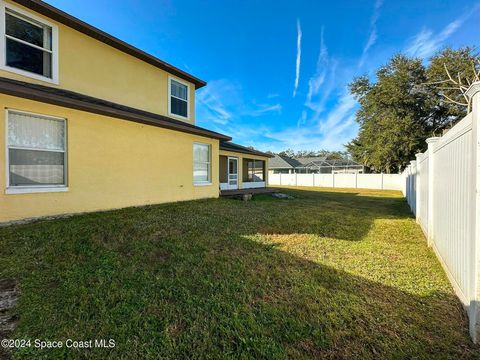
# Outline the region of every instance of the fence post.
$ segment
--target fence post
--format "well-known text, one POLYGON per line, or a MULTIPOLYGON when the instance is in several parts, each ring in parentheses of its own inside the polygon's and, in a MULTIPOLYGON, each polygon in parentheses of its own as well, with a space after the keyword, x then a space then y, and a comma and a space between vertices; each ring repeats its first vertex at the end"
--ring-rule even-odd
POLYGON ((473 251, 474 257, 474 270, 472 289, 472 293, 470 297, 469 316, 470 334, 474 342, 480 341, 480 250, 480 82, 477 81, 472 84, 466 92, 470 100, 472 107, 472 142, 473 146, 472 153, 474 170, 473 173, 474 175, 473 188, 475 196, 474 197, 472 213, 474 221, 474 227, 473 231, 474 241, 474 247, 473 251))
MULTIPOLYGON (((417 184, 416 199, 415 198, 416 204, 415 206, 416 210, 416 222, 419 223, 420 221, 420 216, 422 204, 421 193, 421 184, 417 184)), ((417 153, 416 155, 417 173, 419 173, 418 169, 420 163, 419 159, 422 154, 423 153, 417 153)), ((423 204, 423 206, 427 206, 428 208, 428 204, 423 204)))
POLYGON ((411 167, 409 163, 406 168, 406 175, 405 188, 405 192, 408 204, 411 210, 412 210, 411 201, 411 167))
POLYGON ((428 205, 427 203, 428 211, 428 235, 427 237, 429 246, 432 246, 435 237, 434 230, 434 217, 435 219, 434 211, 435 213, 434 204, 434 190, 435 182, 434 169, 435 165, 434 154, 434 146, 436 142, 441 138, 437 137, 431 137, 426 140, 428 147, 428 205))
POLYGON ((411 160, 410 164, 412 172, 411 191, 411 197, 412 195, 411 202, 411 207, 413 212, 416 217, 417 213, 416 203, 417 189, 417 169, 416 162, 415 160, 411 160))
POLYGON ((408 203, 409 201, 409 191, 410 173, 410 168, 408 165, 405 170, 405 196, 407 197, 408 203))

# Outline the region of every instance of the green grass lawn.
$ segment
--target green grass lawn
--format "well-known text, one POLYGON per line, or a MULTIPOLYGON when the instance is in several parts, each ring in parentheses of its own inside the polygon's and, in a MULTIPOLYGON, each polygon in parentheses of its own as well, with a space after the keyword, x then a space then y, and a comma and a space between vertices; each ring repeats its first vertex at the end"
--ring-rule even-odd
POLYGON ((469 340, 466 316, 439 264, 400 194, 395 192, 306 188, 285 190, 295 199, 280 200, 261 194, 249 202, 227 199, 213 199, 126 209, 0 228, 0 277, 14 277, 19 281, 20 295, 17 311, 20 321, 13 338, 60 340, 114 339, 117 345, 112 349, 71 350, 66 348, 51 350, 21 349, 13 353, 14 358, 111 358, 124 359, 147 358, 391 358, 476 358, 480 352, 469 340))

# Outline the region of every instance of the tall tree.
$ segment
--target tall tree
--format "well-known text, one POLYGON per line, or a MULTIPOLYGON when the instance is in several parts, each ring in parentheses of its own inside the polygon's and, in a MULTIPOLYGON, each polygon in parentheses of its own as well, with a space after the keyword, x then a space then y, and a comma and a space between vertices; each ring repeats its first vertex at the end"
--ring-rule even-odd
POLYGON ((356 119, 360 126, 359 135, 346 146, 355 160, 379 172, 400 172, 414 157, 416 153, 424 151, 426 147, 425 140, 429 136, 441 134, 442 130, 451 126, 466 115, 467 109, 463 92, 470 83, 478 77, 479 58, 469 46, 456 50, 447 48, 434 55, 426 67, 420 59, 409 58, 404 55, 396 55, 376 72, 376 82, 371 82, 367 76, 354 79, 350 86, 350 90, 360 104, 360 108, 356 115, 356 119))
POLYGON ((417 87, 427 82, 426 71, 420 59, 411 59, 403 55, 395 55, 386 65, 381 67, 376 73, 377 81, 373 84, 366 76, 355 79, 350 85, 350 90, 360 104, 360 108, 356 115, 356 119, 360 126, 359 136, 347 145, 347 148, 355 160, 376 170, 389 173, 398 171, 407 164, 417 151, 422 148, 425 137, 425 123, 428 118, 428 113, 425 105, 428 98, 424 92, 416 91, 417 87))
POLYGON ((460 84, 467 88, 475 78, 475 72, 478 72, 479 63, 480 59, 472 47, 465 47, 455 50, 447 48, 439 52, 432 57, 426 72, 428 82, 424 88, 429 94, 429 104, 431 111, 431 120, 432 132, 436 133, 445 128, 453 125, 467 114, 467 108, 468 100, 459 88, 460 84))

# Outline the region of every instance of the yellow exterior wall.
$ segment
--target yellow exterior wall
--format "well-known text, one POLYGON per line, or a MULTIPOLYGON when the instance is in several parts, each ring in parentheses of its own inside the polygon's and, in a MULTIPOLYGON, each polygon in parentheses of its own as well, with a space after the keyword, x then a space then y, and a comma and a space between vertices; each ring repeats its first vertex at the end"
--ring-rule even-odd
POLYGON ((218 177, 219 141, 208 138, 88 113, 10 96, 0 95, 1 109, 8 108, 67 118, 68 184, 69 192, 60 193, 5 194, 6 184, 5 110, 0 112, 0 222, 50 215, 111 209, 132 206, 213 197, 218 197, 219 189, 218 177), (212 184, 205 186, 193 186, 193 142, 209 143, 212 148, 212 184))
MULTIPOLYGON (((250 159, 261 160, 265 161, 265 178, 264 180, 267 185, 268 183, 268 157, 265 157, 256 155, 252 155, 241 153, 234 152, 230 151, 220 150, 218 154, 229 157, 238 157, 238 181, 239 189, 243 189, 243 159, 250 159)), ((217 175, 217 181, 219 178, 217 175)))
MULTIPOLYGON (((183 121, 194 123, 195 106, 195 84, 187 82, 190 90, 189 95, 190 99, 189 120, 179 117, 168 115, 168 77, 176 78, 162 70, 79 32, 54 21, 19 5, 7 1, 7 3, 24 10, 48 21, 58 26, 59 50, 59 85, 37 80, 0 69, 0 76, 69 90, 159 114, 170 116, 183 121)), ((187 81, 179 79, 183 82, 187 81)))

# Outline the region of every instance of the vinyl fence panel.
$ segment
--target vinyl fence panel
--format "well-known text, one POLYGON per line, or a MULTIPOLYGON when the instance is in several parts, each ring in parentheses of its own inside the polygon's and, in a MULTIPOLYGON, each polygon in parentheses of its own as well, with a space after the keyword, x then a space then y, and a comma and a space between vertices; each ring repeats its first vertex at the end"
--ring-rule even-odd
POLYGON ((400 174, 347 174, 342 173, 338 174, 270 174, 268 180, 270 186, 305 186, 345 188, 357 188, 374 189, 397 190, 402 191, 404 184, 404 175, 400 174))
POLYGON ((428 208, 429 196, 428 198, 429 190, 428 186, 429 180, 429 163, 428 152, 426 153, 417 155, 417 159, 416 163, 417 167, 416 181, 418 184, 416 195, 417 220, 426 236, 428 236, 428 208))
POLYGON ((356 174, 334 174, 334 187, 341 188, 356 188, 356 174))
POLYGON ((434 166, 433 175, 435 179, 435 184, 432 193, 434 205, 433 224, 433 243, 459 287, 465 302, 474 295, 475 279, 473 278, 474 272, 468 270, 474 265, 475 247, 473 209, 474 196, 473 177, 474 167, 472 163, 472 116, 467 116, 434 145, 434 166))
POLYGON ((374 189, 382 189, 382 179, 383 175, 381 174, 359 174, 357 180, 357 188, 374 189))
POLYGON ((470 333, 474 341, 479 340, 480 330, 480 278, 479 274, 480 258, 480 81, 472 85, 468 91, 472 100, 473 108, 471 112, 440 138, 427 139, 428 149, 425 153, 417 154, 417 158, 403 173, 405 180, 405 197, 417 220, 428 239, 428 244, 432 246, 448 277, 457 295, 466 308, 469 318, 470 333))

